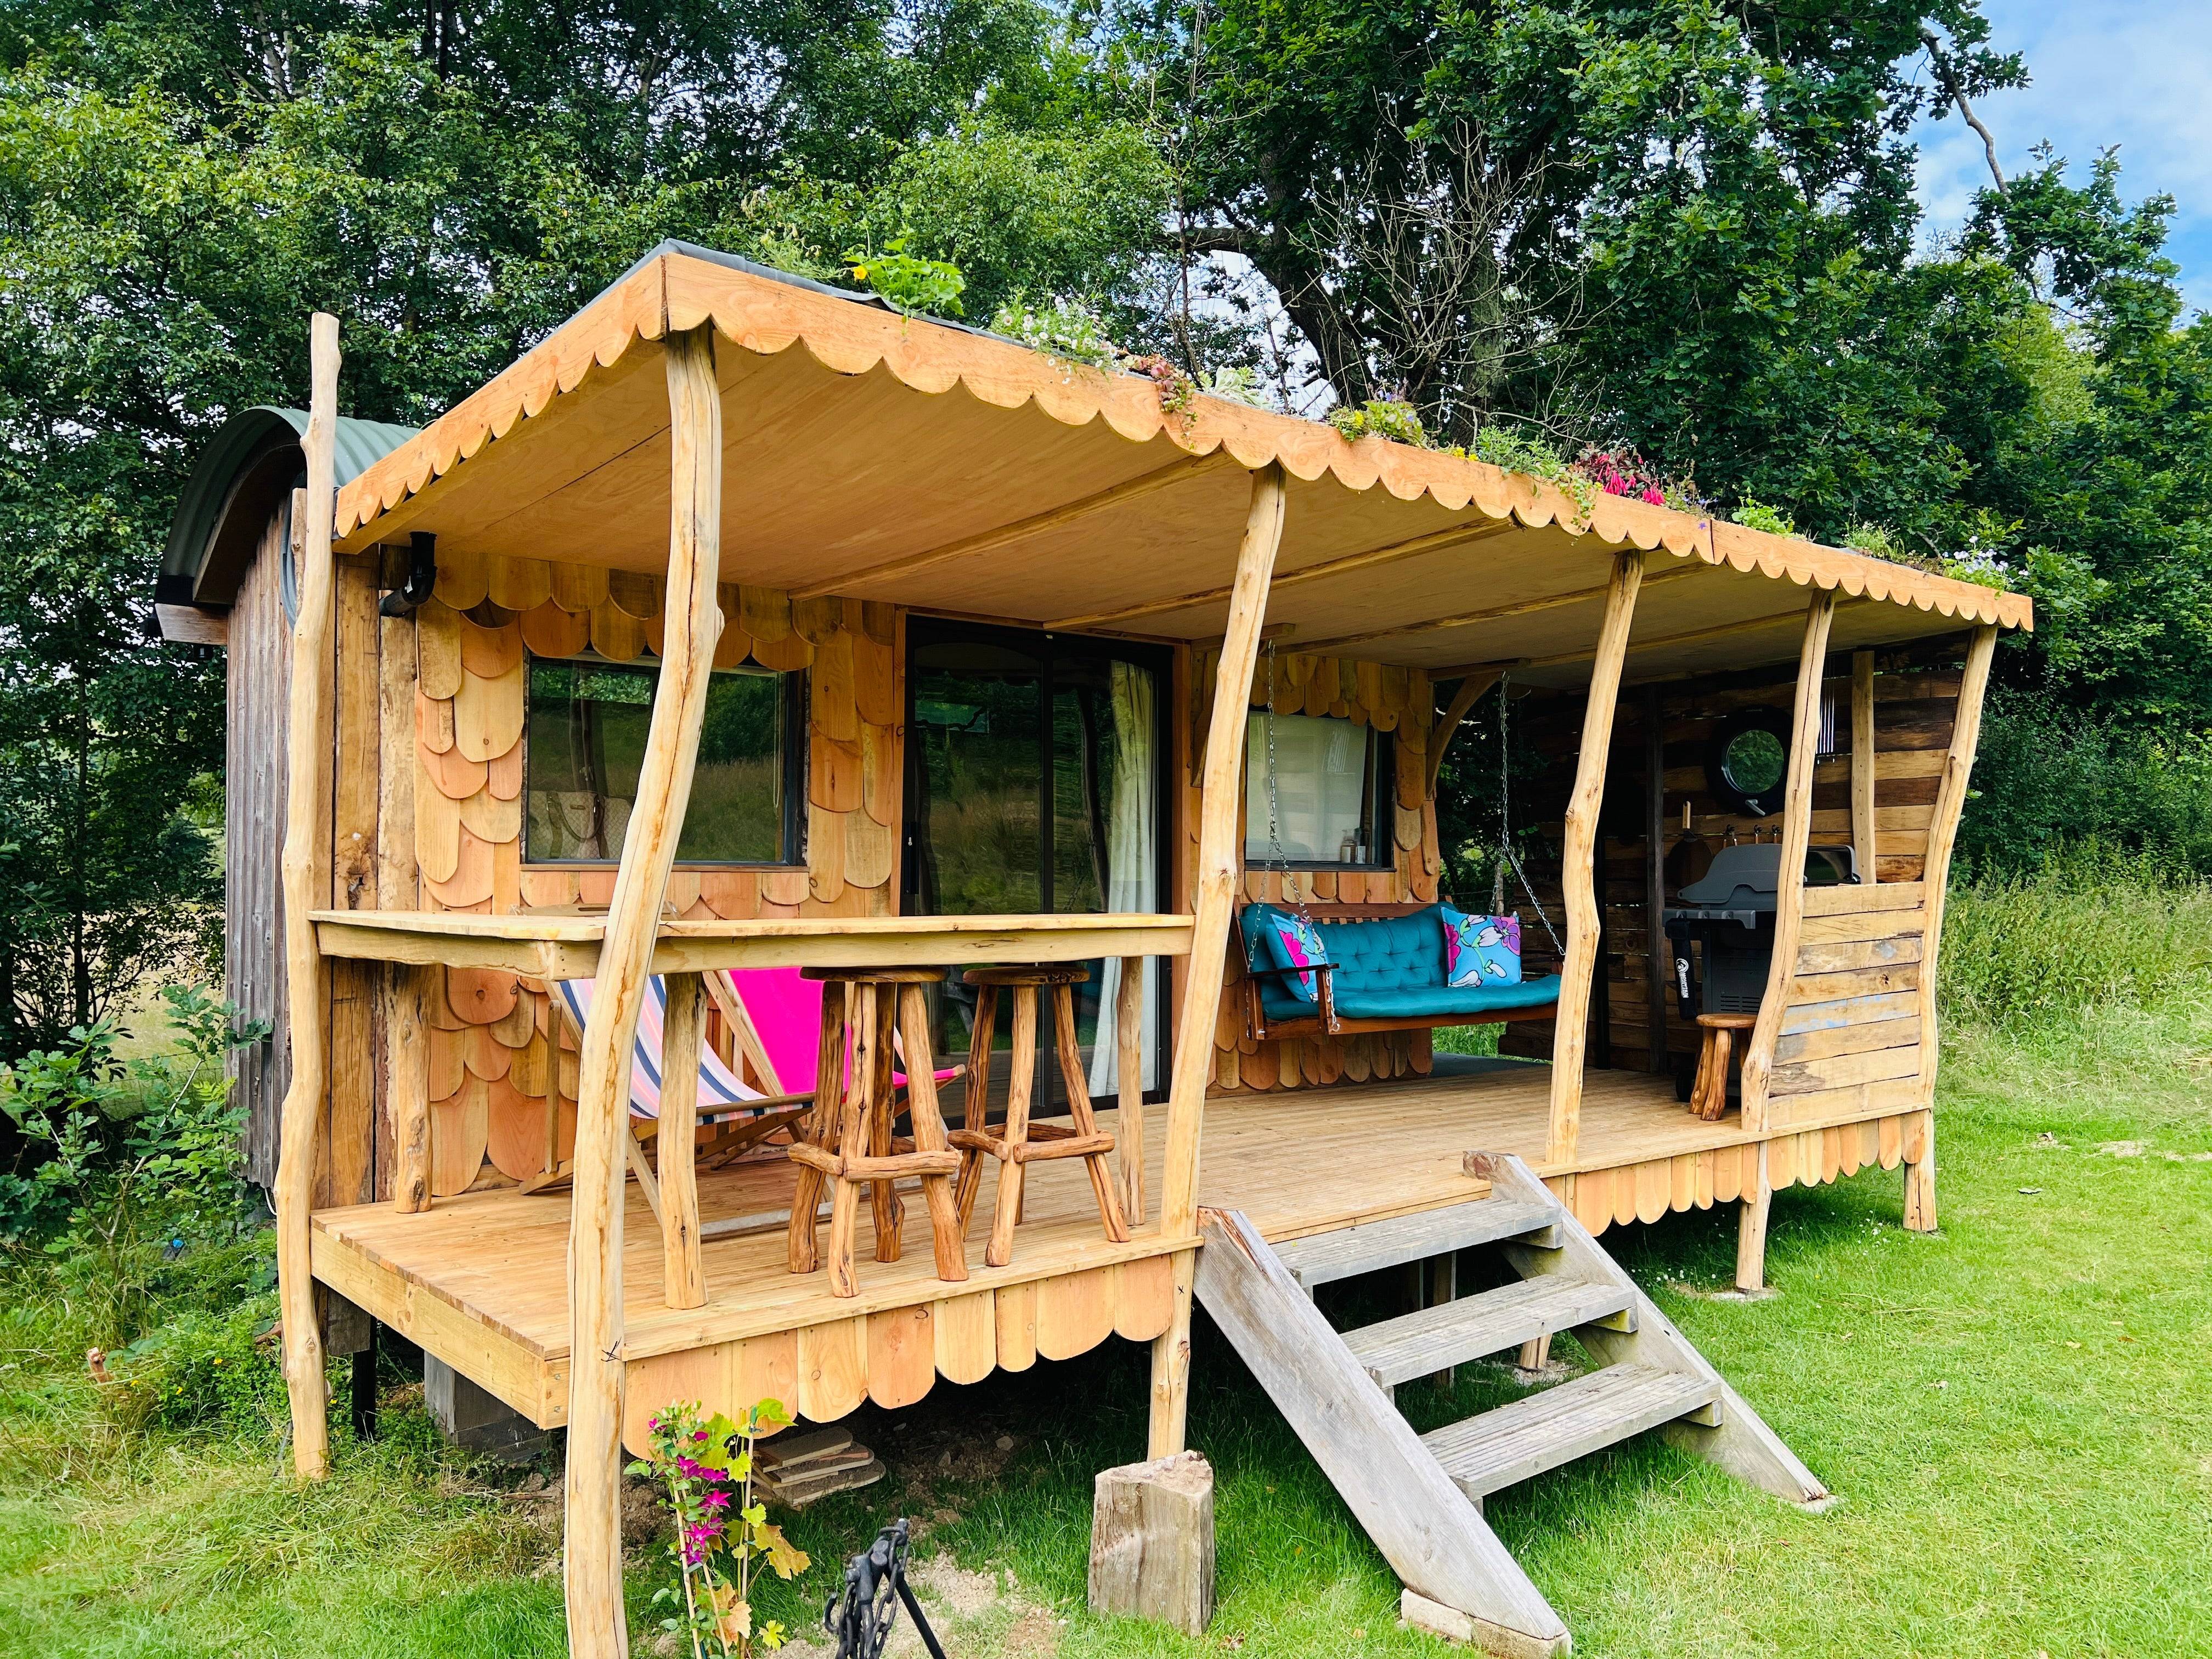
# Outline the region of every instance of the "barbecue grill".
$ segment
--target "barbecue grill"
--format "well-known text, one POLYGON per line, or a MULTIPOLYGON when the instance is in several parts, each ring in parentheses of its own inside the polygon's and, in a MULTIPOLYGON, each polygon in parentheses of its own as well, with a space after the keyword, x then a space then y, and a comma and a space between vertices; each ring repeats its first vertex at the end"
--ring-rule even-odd
MULTIPOLYGON (((1782 849, 1778 842, 1759 842, 1723 848, 1703 878, 1680 890, 1681 906, 1665 909, 1662 915, 1671 947, 1674 986, 1683 1018, 1691 1020, 1698 1012, 1757 1014, 1767 984, 1772 952, 1782 849)), ((1805 857, 1805 882, 1811 886, 1856 884, 1860 879, 1851 847, 1808 847, 1805 857)))

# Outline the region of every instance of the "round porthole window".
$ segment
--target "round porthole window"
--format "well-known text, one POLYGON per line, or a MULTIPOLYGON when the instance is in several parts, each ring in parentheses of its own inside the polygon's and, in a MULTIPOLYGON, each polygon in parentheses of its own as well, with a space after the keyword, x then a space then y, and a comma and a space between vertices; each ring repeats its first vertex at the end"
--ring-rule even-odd
POLYGON ((1714 738, 1707 767, 1710 785, 1731 810, 1755 817, 1769 817, 1782 808, 1787 773, 1789 750, 1786 729, 1777 714, 1759 711, 1737 715, 1723 724, 1714 738))

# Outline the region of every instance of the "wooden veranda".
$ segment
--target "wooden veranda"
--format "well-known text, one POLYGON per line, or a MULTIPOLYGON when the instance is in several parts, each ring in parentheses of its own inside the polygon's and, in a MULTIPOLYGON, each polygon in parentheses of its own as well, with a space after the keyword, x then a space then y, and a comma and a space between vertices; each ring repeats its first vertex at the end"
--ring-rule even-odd
MULTIPOLYGON (((296 1466, 319 1476, 329 1458, 319 1293, 352 1302, 568 1442, 567 1582, 572 1652, 625 1651, 617 1503, 624 1435, 666 1399, 783 1397, 817 1420, 1124 1337, 1152 1344, 1151 1452, 1182 1446, 1200 1207, 1241 1212, 1270 1241, 1467 1201, 1468 1151, 1518 1154, 1589 1230, 1718 1202, 1741 1206, 1745 1273, 1756 1277, 1775 1188, 1905 1164, 1908 1224, 1933 1225, 1936 955, 1948 868, 1997 632, 2031 623, 2026 600, 1855 554, 1604 495, 1585 502, 1537 480, 1206 397, 1168 408, 1152 380, 1060 363, 1015 344, 671 244, 441 419, 338 480, 337 324, 318 316, 304 492, 266 498, 262 558, 297 561, 289 677, 242 687, 246 629, 283 629, 274 581, 189 556, 237 528, 188 536, 164 620, 232 646, 234 701, 276 708, 287 749, 282 938, 290 1062, 274 1194, 296 1466), (691 1176, 687 1118, 659 1136, 659 1214, 627 1176, 631 1048, 649 983, 763 966, 915 966, 1104 960, 1160 988, 1163 1064, 1147 1091, 1131 1018, 1106 1111, 1135 1226, 1111 1241, 1075 1166, 1038 1164, 1012 1264, 986 1267, 972 1228, 965 1279, 939 1279, 918 1205, 898 1261, 863 1261, 854 1298, 786 1260, 793 1167, 775 1153, 691 1176), (1501 675, 1553 721, 1562 779, 1543 881, 1563 922, 1556 1015, 1511 1025, 1507 1049, 1547 1061, 1436 1068, 1427 1030, 1276 1042, 1244 1029, 1231 918, 1243 900, 1431 903, 1441 896, 1434 783, 1444 748, 1501 675), (914 628, 961 624, 1144 653, 1159 697, 1157 903, 1030 913, 916 915, 914 628), (1676 1103, 1667 1056, 1693 1040, 1661 994, 1662 855, 1678 807, 1716 833, 1780 841, 1773 966, 1729 1115, 1705 1122, 1676 1103), (532 667, 568 660, 658 671, 619 855, 541 859, 529 847, 532 667), (1249 860, 1243 795, 1249 721, 1280 708, 1375 732, 1374 844, 1340 861, 1249 860), (680 858, 711 681, 738 668, 793 678, 791 830, 773 858, 680 858), (1717 806, 1668 746, 1701 733, 1713 698, 1771 697, 1788 761, 1778 811, 1717 806), (1645 776, 1632 926, 1604 876, 1619 727, 1645 776), (1865 884, 1808 889, 1804 852, 1821 841, 1856 847, 1865 884), (580 1036, 548 1012, 562 981, 595 982, 580 1036), (1630 1007, 1607 994, 1625 927, 1641 974, 1630 1007), (574 1194, 520 1190, 556 1155, 574 1157, 574 1194)), ((234 845, 279 802, 233 789, 234 845)))

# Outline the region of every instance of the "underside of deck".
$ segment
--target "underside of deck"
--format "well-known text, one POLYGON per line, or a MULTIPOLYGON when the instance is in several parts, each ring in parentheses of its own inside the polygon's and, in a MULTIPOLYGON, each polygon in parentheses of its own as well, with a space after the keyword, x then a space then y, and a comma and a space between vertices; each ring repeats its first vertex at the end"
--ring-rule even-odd
MULTIPOLYGON (((841 1417, 867 1397, 892 1407, 919 1398, 940 1374, 958 1382, 1084 1352, 1112 1334, 1146 1340, 1165 1329, 1172 1304, 1172 1245, 1150 1220, 1122 1245, 1105 1241, 1079 1161, 1033 1165, 1012 1265, 993 1270, 981 1260, 994 1190, 988 1176, 969 1237, 969 1279, 954 1285, 937 1279, 919 1198, 906 1204, 901 1261, 878 1263, 863 1206, 858 1298, 833 1297, 823 1274, 787 1272, 784 1226, 795 1175, 780 1158, 699 1174, 707 1304, 678 1311, 663 1304, 660 1231, 634 1182, 624 1222, 625 1338, 633 1418, 676 1397, 730 1403, 774 1395, 817 1421, 841 1417)), ((1754 1136, 1733 1115, 1709 1124, 1679 1106, 1666 1079, 1601 1071, 1588 1076, 1577 1158, 1545 1163, 1548 1066, 1504 1063, 1471 1073, 1208 1102, 1204 1128, 1200 1203, 1243 1212, 1273 1242, 1464 1200, 1479 1190, 1461 1167, 1467 1151, 1516 1153, 1547 1180, 1590 1229, 1735 1200, 1764 1179, 1773 1189, 1919 1158, 1925 1112, 1856 1116, 1754 1136)), ((314 1217, 315 1277, 546 1427, 566 1420, 569 1340, 566 1280, 570 1197, 498 1188, 441 1200, 426 1214, 374 1206, 326 1211, 314 1217)), ((1161 1169, 1165 1113, 1147 1114, 1149 1171, 1161 1169)))

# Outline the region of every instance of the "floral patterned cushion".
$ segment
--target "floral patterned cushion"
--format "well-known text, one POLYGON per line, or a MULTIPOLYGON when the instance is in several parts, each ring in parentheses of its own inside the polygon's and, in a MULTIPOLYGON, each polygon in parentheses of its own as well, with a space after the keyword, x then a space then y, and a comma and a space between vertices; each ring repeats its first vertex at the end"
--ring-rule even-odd
POLYGON ((1302 1000, 1311 1002, 1318 1000, 1317 974, 1310 970, 1314 964, 1328 962, 1328 953, 1313 924, 1294 914, 1272 909, 1265 919, 1266 936, 1279 966, 1309 970, 1275 976, 1278 984, 1302 1000))
POLYGON ((1522 941, 1518 915, 1464 915, 1448 906, 1441 908, 1445 941, 1447 983, 1453 988, 1519 984, 1522 980, 1522 941))

